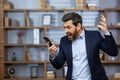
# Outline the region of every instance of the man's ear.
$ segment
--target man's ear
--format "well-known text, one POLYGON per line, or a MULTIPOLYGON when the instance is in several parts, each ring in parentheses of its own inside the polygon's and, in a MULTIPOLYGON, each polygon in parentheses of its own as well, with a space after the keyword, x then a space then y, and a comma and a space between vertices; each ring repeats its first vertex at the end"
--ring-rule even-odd
POLYGON ((81 29, 82 27, 80 23, 78 23, 77 26, 78 29, 81 29))

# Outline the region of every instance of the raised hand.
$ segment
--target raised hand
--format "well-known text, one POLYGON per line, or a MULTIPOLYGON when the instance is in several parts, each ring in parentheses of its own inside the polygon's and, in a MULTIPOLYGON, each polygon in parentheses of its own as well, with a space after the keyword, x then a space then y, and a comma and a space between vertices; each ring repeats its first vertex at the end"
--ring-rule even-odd
POLYGON ((106 23, 106 19, 105 16, 101 15, 100 20, 100 24, 96 26, 99 27, 104 33, 108 32, 108 28, 106 23))

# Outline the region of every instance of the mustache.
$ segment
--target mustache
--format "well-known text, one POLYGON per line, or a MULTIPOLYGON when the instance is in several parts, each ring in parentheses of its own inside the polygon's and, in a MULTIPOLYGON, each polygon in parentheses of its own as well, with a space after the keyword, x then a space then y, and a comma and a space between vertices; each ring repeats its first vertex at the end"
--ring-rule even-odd
POLYGON ((65 34, 67 34, 67 36, 71 36, 73 34, 69 32, 65 34))

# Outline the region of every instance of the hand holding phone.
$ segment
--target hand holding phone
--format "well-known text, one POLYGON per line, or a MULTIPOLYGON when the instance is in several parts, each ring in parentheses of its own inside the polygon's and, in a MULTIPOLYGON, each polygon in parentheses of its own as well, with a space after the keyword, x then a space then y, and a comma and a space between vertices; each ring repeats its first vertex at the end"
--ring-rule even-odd
POLYGON ((48 37, 45 36, 43 37, 46 42, 48 43, 49 41, 49 48, 48 49, 50 53, 50 56, 53 57, 55 56, 57 51, 57 47, 54 45, 53 44, 55 43, 52 43, 48 37), (53 45, 54 46, 52 46, 52 45, 53 45))
POLYGON ((45 36, 43 37, 46 42, 48 43, 49 41, 49 46, 52 46, 53 45, 49 38, 45 36))

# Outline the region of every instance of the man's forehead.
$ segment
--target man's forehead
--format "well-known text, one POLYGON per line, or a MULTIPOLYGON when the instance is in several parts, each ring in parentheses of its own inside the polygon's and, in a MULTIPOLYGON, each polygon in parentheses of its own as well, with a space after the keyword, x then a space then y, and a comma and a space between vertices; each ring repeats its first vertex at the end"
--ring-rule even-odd
POLYGON ((73 21, 71 20, 69 20, 65 22, 64 25, 64 26, 68 26, 68 24, 73 24, 73 21))

